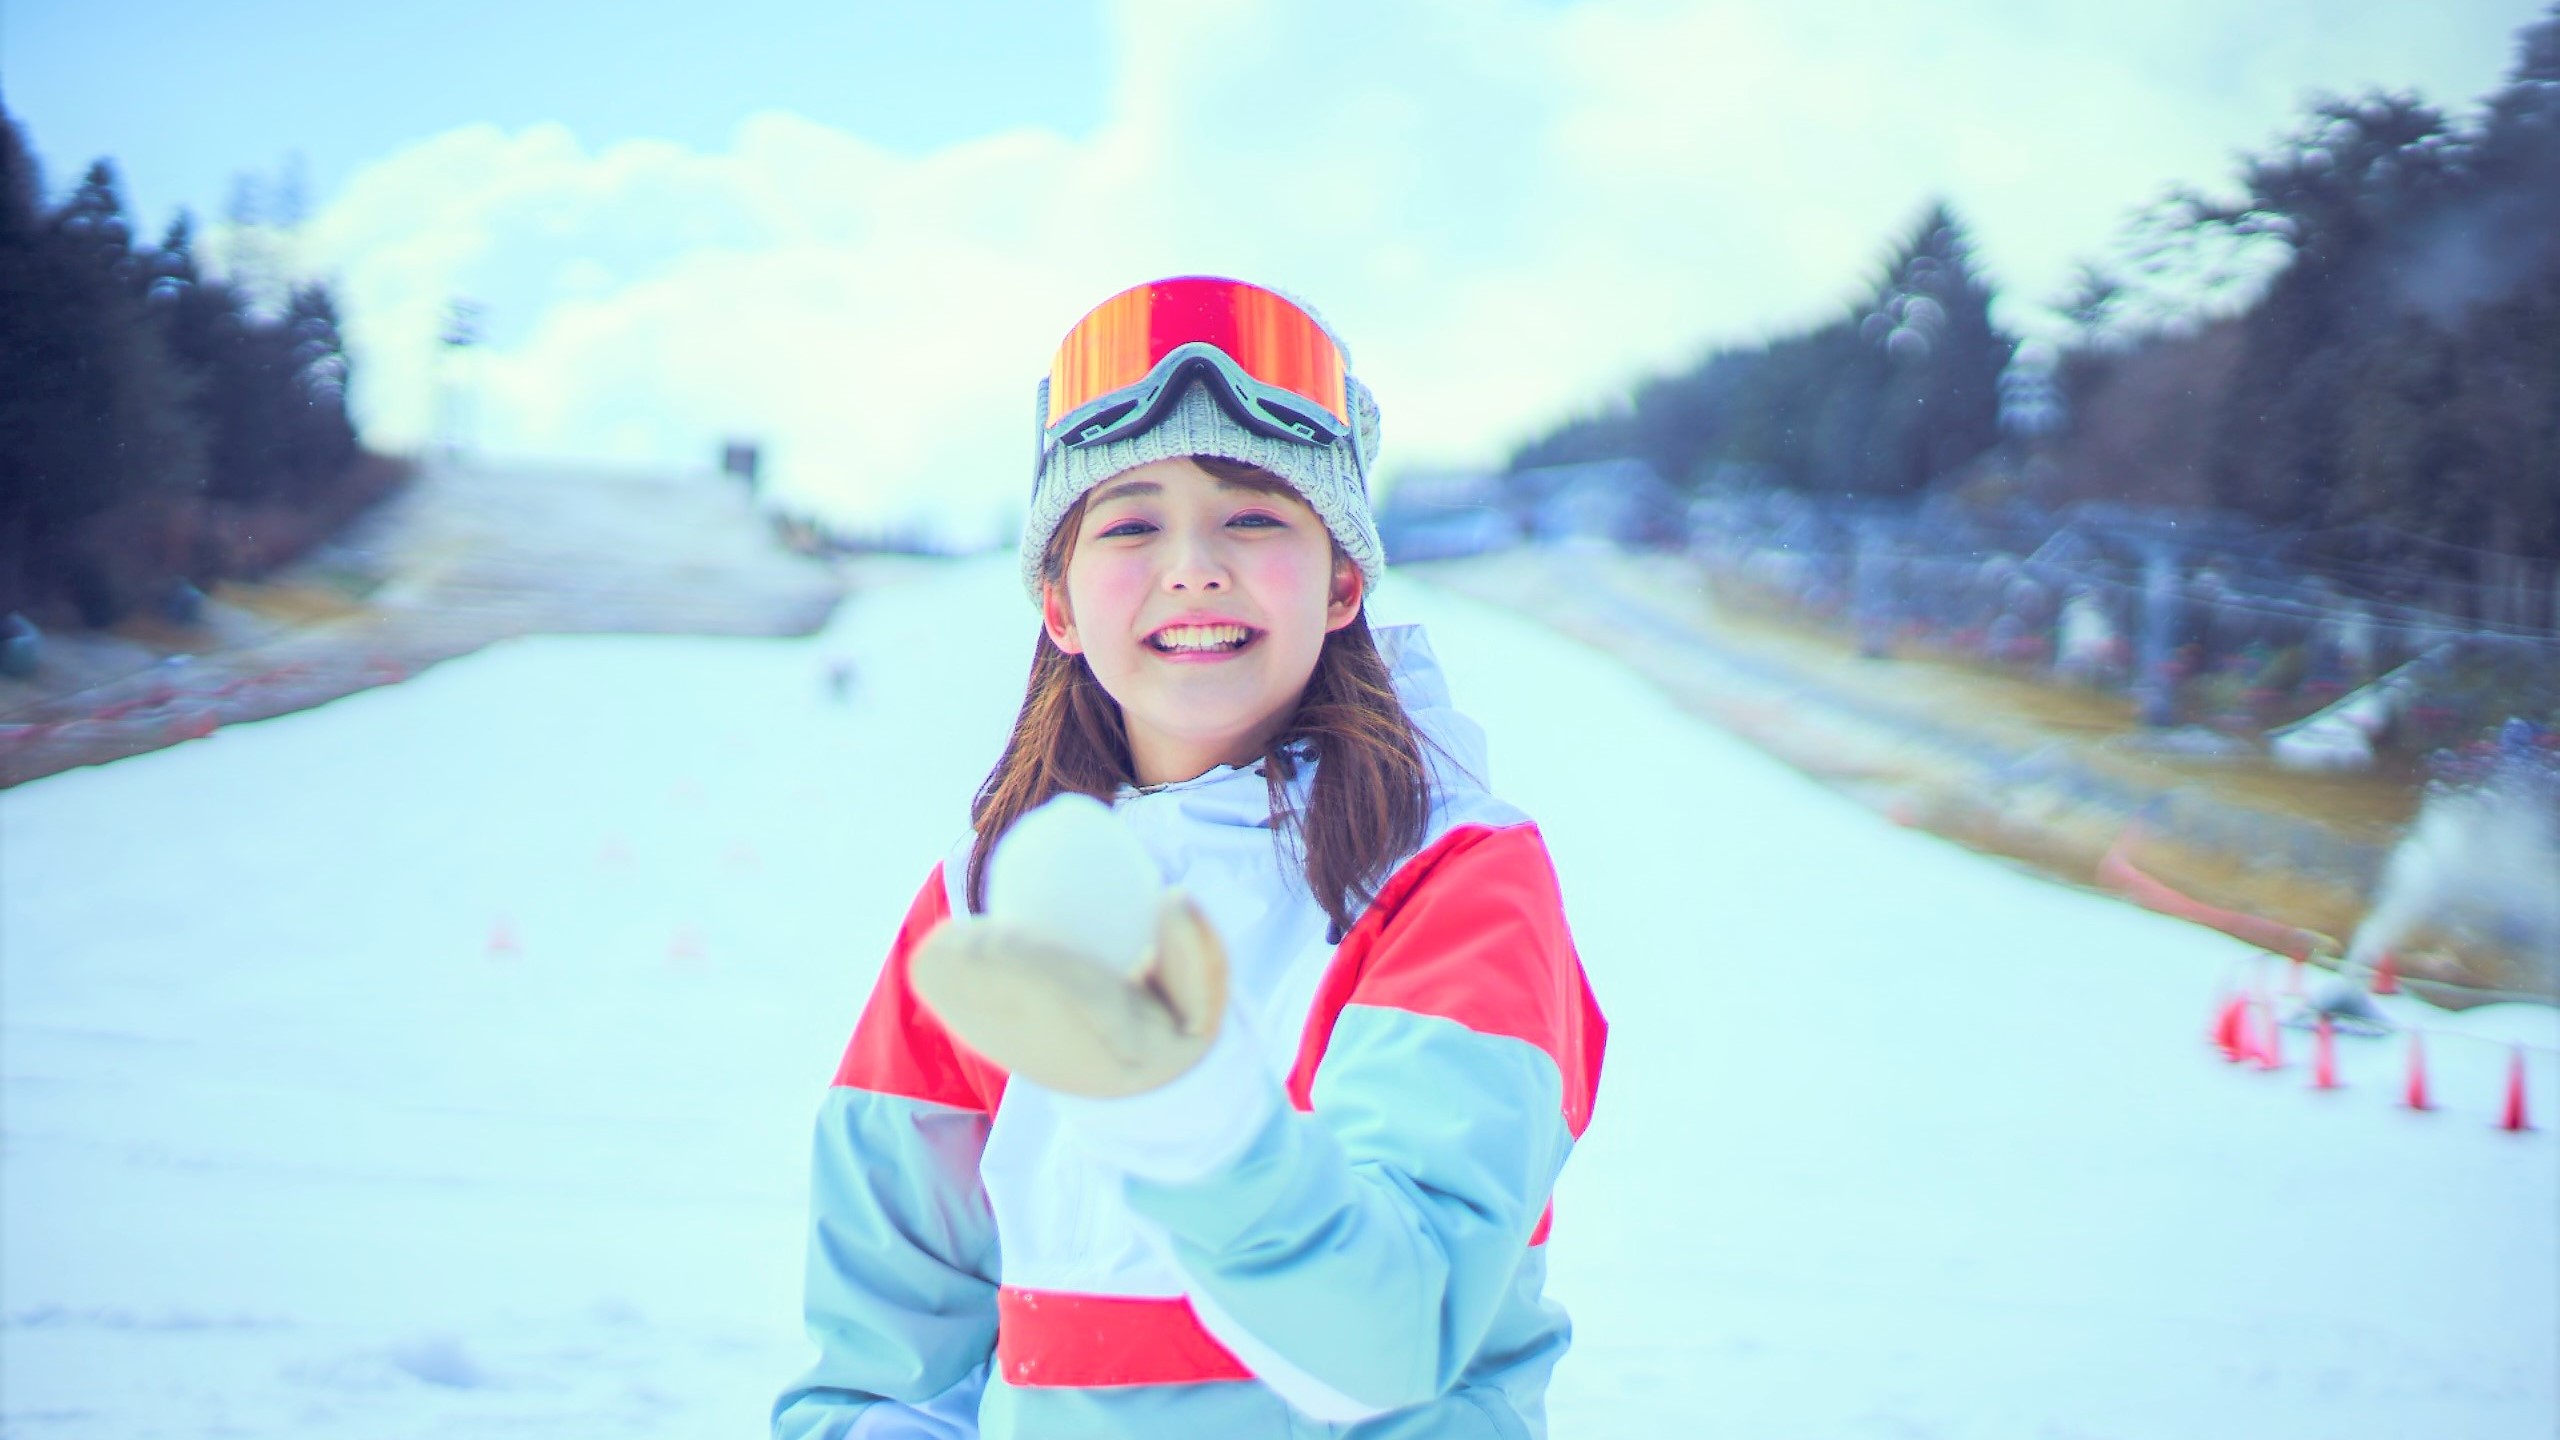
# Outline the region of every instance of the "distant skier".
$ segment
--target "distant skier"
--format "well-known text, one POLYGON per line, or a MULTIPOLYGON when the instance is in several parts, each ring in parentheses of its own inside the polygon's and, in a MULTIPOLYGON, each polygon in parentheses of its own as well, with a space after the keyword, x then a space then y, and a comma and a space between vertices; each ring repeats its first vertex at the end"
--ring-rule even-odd
POLYGON ((1544 1388, 1571 1332, 1544 1286, 1549 1191, 1592 1110, 1605 1038, 1538 828, 1486 789, 1482 731, 1457 711, 1420 626, 1369 627, 1363 604, 1384 563, 1368 497, 1378 411, 1331 331, 1289 298, 1229 279, 1183 278, 1138 286, 1106 300, 1069 332, 1039 393, 1040 464, 1021 545, 1022 581, 1043 616, 1025 696, 1003 756, 975 796, 971 823, 916 895, 851 1039, 817 1125, 805 1309, 818 1360, 775 1404, 774 1436, 1275 1437, 1315 1434, 1543 1435, 1544 1388), (1135 981, 1036 931, 985 916, 987 860, 1014 820, 1071 791, 1102 799, 1196 906, 1171 908, 1135 981))

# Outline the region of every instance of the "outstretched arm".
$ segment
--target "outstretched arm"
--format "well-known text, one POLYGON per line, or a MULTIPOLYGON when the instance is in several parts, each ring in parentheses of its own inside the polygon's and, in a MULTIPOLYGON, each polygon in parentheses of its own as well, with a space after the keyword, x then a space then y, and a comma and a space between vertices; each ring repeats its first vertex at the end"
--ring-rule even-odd
POLYGON ((1229 1023, 1203 1061, 1166 1086, 1122 1099, 1067 1100, 1063 1109, 1082 1141, 1127 1172, 1131 1206, 1161 1226, 1207 1329, 1303 1412, 1330 1421, 1354 1420, 1425 1401, 1450 1391, 1485 1338, 1530 1244, 1542 1241, 1549 1190, 1589 1115, 1606 1034, 1566 932, 1554 872, 1532 826, 1456 831, 1407 866, 1343 943, 1318 999, 1308 1047, 1285 1097, 1239 1024, 1229 1023))

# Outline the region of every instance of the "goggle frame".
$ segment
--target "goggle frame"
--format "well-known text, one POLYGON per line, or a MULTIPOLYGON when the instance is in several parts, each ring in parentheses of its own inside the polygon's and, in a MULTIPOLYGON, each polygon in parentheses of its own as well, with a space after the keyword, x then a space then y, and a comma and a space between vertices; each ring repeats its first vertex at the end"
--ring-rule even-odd
POLYGON ((1350 420, 1298 391, 1257 380, 1218 345, 1196 340, 1170 349, 1143 378, 1079 406, 1043 429, 1043 455, 1056 446, 1080 447, 1106 443, 1142 432, 1157 422, 1178 398, 1183 387, 1195 379, 1208 382, 1216 399, 1231 417, 1257 433, 1285 441, 1321 446, 1338 443, 1353 433, 1350 420))

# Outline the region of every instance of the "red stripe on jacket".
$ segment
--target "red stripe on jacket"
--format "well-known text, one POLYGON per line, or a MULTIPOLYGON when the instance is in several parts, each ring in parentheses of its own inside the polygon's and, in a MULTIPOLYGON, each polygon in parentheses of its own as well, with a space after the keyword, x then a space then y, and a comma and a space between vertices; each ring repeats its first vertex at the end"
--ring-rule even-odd
MULTIPOLYGON (((1566 926, 1560 889, 1540 833, 1533 824, 1456 826, 1398 868, 1338 947, 1314 997, 1287 1090, 1297 1109, 1311 1110, 1313 1085, 1341 1011, 1349 1005, 1369 1005, 1450 1019, 1482 1034, 1511 1037, 1535 1045, 1555 1061, 1562 1079, 1562 1112, 1570 1134, 1579 1139, 1593 1111, 1607 1031, 1566 926)), ((1552 1208, 1539 1221, 1530 1243, 1544 1243, 1552 1208)))
POLYGON ((1187 1383, 1255 1379, 1253 1372, 1202 1325, 1189 1299, 1118 1297, 1002 1286, 997 1293, 998 1333, 995 1350, 998 1372, 1012 1386, 1085 1387, 1187 1383))
POLYGON ((833 1084, 993 1115, 1007 1079, 1004 1070, 957 1042, 911 990, 909 963, 916 946, 950 916, 942 865, 938 862, 907 912, 834 1077, 833 1084))

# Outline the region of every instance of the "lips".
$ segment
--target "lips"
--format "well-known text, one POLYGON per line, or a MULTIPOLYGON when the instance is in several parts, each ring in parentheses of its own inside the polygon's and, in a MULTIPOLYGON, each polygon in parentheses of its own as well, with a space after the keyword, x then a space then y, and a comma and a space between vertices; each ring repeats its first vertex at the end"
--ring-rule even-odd
POLYGON ((1144 640, 1148 648, 1167 658, 1212 658, 1235 654, 1247 649, 1260 638, 1262 632, 1239 622, 1219 619, 1185 619, 1161 627, 1144 640))

